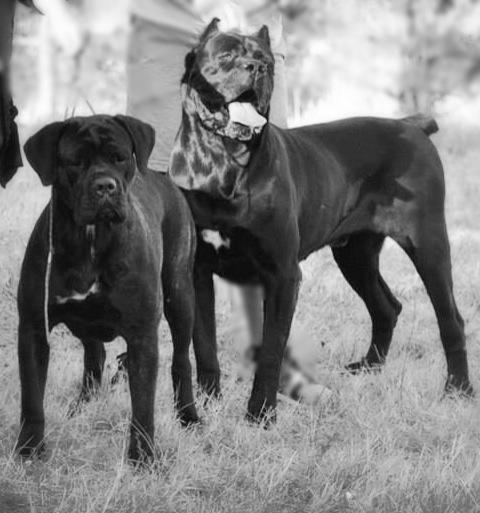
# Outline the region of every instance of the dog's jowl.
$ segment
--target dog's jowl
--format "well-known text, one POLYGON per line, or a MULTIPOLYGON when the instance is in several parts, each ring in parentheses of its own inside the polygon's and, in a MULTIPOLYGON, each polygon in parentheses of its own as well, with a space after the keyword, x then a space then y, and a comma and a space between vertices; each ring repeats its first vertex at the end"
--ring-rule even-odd
POLYGON ((127 342, 129 379, 132 408, 132 418, 129 457, 136 462, 153 456, 154 418, 154 401, 158 361, 157 330, 163 310, 169 323, 173 341, 172 377, 178 414, 183 423, 196 422, 197 416, 193 401, 188 350, 192 335, 194 310, 193 265, 195 246, 195 230, 188 207, 181 193, 167 176, 147 169, 147 162, 154 143, 154 130, 148 125, 128 116, 94 116, 86 118, 74 118, 46 126, 26 142, 25 149, 27 158, 45 185, 52 185, 51 203, 40 216, 29 242, 22 269, 18 296, 19 318, 19 357, 22 392, 21 417, 22 427, 16 448, 25 455, 43 446, 45 420, 43 402, 49 355, 49 347, 45 327, 44 302, 48 296, 48 330, 62 321, 82 341, 85 351, 83 384, 80 400, 88 400, 101 381, 105 355, 104 344, 121 335, 127 342), (48 292, 45 296, 45 275, 49 251, 53 255, 48 292))
POLYGON ((299 261, 324 246, 331 246, 334 258, 346 279, 366 304, 372 320, 371 345, 364 359, 349 366, 351 371, 380 365, 385 361, 401 306, 388 287, 379 271, 379 254, 386 236, 393 238, 411 258, 426 287, 436 313, 447 361, 447 388, 470 393, 463 321, 457 309, 453 294, 449 245, 444 218, 444 182, 442 166, 436 150, 428 136, 437 129, 433 119, 421 116, 400 120, 373 118, 355 118, 329 123, 284 130, 267 123, 274 71, 268 32, 265 27, 252 36, 220 32, 214 19, 202 36, 198 45, 186 58, 186 70, 182 81, 183 118, 171 157, 171 176, 184 190, 200 234, 215 232, 225 244, 212 245, 208 239, 200 236, 195 269, 195 282, 198 301, 194 339, 200 382, 208 391, 219 392, 219 370, 216 352, 212 274, 216 273, 232 281, 262 284, 265 291, 263 340, 248 410, 250 417, 261 418, 275 407, 280 368, 295 306, 300 279, 299 261))

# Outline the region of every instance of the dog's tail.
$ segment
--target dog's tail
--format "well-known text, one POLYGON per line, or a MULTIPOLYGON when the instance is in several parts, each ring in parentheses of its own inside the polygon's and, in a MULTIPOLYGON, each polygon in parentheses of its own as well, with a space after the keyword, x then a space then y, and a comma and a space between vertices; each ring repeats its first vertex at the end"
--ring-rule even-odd
POLYGON ((428 136, 435 133, 439 131, 439 126, 433 117, 422 114, 421 113, 406 117, 400 120, 404 122, 415 126, 419 128, 428 136))

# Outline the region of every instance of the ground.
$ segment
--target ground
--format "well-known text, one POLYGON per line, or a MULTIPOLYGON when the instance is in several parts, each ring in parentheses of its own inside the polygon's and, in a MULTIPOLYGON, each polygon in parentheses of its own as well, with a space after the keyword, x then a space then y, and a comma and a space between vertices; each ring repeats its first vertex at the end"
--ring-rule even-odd
MULTIPOLYGON (((364 307, 340 275, 327 248, 310 258, 303 266, 303 279, 296 319, 310 334, 307 344, 316 379, 335 390, 332 404, 311 408, 283 400, 279 402, 277 424, 269 430, 253 427, 244 421, 250 382, 236 383, 232 327, 226 297, 219 304, 220 357, 223 369, 223 399, 200 409, 203 425, 183 430, 174 417, 169 365, 171 348, 167 326, 161 325, 161 359, 156 402, 156 443, 159 454, 158 466, 150 472, 134 472, 124 458, 130 411, 127 385, 104 386, 99 397, 72 419, 65 418, 68 407, 79 391, 82 366, 82 346, 60 327, 52 336, 52 354, 46 394, 47 454, 43 461, 21 461, 12 453, 19 425, 19 385, 16 350, 17 318, 15 299, 21 260, 34 221, 49 197, 30 168, 23 168, 8 189, 0 192, 0 363, 0 513, 81 513, 280 512, 455 512, 480 511, 480 413, 478 401, 442 398, 446 369, 435 317, 423 287, 407 257, 392 243, 386 243, 381 263, 385 278, 404 307, 396 329, 388 362, 381 375, 344 376, 341 366, 365 353, 369 341, 370 321, 364 307)), ((480 176, 478 172, 480 131, 451 126, 441 119, 441 133, 434 137, 444 162, 447 181, 447 211, 457 303, 465 319, 472 383, 479 392, 480 266, 480 176)), ((124 346, 120 340, 109 345, 106 376, 114 374, 114 357, 124 346)))

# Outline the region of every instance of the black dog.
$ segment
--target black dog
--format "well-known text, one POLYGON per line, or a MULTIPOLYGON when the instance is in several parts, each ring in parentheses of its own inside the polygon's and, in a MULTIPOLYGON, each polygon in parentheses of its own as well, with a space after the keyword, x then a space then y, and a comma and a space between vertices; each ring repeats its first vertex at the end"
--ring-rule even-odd
POLYGON ((379 254, 386 236, 393 238, 408 254, 424 282, 437 316, 448 367, 447 387, 470 393, 463 321, 456 307, 452 289, 450 252, 444 217, 444 180, 442 166, 436 150, 427 135, 437 129, 431 118, 418 117, 405 120, 358 118, 285 130, 261 122, 266 121, 273 84, 273 61, 267 27, 263 27, 255 36, 245 36, 232 32, 220 33, 214 19, 202 36, 198 45, 186 58, 186 70, 183 79, 183 119, 172 154, 170 173, 186 194, 200 237, 195 268, 197 304, 194 338, 200 381, 207 390, 219 392, 219 370, 216 352, 212 272, 234 281, 262 284, 265 291, 263 340, 248 410, 250 418, 259 419, 275 407, 280 367, 295 307, 300 279, 299 261, 326 245, 332 246, 333 255, 344 276, 365 303, 372 319, 372 338, 369 351, 363 360, 350 366, 351 371, 384 363, 401 306, 379 273, 379 254), (218 231, 217 239, 223 242, 212 245, 212 230, 218 231))
MULTIPOLYGON (((136 461, 153 455, 154 403, 158 360, 157 331, 163 308, 171 329, 173 344, 172 374, 176 403, 181 421, 187 423, 198 420, 193 400, 188 352, 193 328, 194 312, 193 265, 195 246, 195 230, 189 209, 181 193, 167 176, 147 169, 147 164, 154 142, 154 130, 148 125, 131 117, 98 115, 84 118, 79 117, 48 125, 27 141, 25 148, 27 158, 45 185, 52 185, 53 256, 48 301, 49 329, 63 321, 82 342, 85 349, 82 400, 87 400, 101 381, 105 355, 103 343, 122 335, 128 348, 128 369, 132 407, 132 418, 129 458, 136 461)), ((19 318, 19 357, 22 392, 22 427, 17 446, 22 454, 28 454, 43 444, 44 428, 43 400, 49 353, 44 320, 44 284, 49 242, 49 209, 48 205, 37 222, 28 245, 22 269, 18 296, 19 318)))

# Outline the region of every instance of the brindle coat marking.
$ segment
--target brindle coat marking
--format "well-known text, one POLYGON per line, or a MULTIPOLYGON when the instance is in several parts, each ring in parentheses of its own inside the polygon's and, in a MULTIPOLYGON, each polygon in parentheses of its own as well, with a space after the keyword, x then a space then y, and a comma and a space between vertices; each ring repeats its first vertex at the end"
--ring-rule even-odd
POLYGON ((227 137, 223 130, 228 123, 227 106, 232 101, 250 101, 261 115, 267 116, 273 73, 268 31, 264 29, 254 36, 219 32, 215 19, 204 33, 197 47, 187 57, 184 79, 183 119, 172 156, 170 174, 184 190, 198 230, 216 230, 230 244, 217 249, 200 239, 197 252, 195 275, 197 302, 194 342, 200 383, 209 391, 219 392, 219 368, 216 351, 214 305, 213 272, 236 282, 261 283, 265 290, 263 340, 248 410, 250 417, 257 419, 275 409, 280 367, 295 307, 300 279, 299 261, 324 246, 331 245, 334 258, 348 282, 364 301, 372 320, 371 344, 365 358, 349 366, 352 371, 383 364, 401 307, 379 272, 379 254, 386 235, 396 240, 412 260, 425 285, 436 313, 447 361, 447 388, 470 393, 463 321, 457 309, 453 295, 450 254, 444 215, 444 182, 442 166, 437 151, 427 136, 437 129, 431 118, 418 117, 401 120, 373 118, 357 118, 285 130, 268 123, 260 135, 245 141, 227 137), (211 119, 221 123, 220 129, 211 119))

